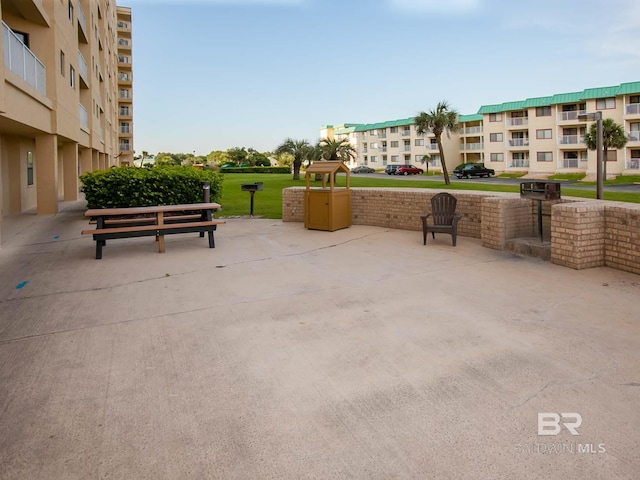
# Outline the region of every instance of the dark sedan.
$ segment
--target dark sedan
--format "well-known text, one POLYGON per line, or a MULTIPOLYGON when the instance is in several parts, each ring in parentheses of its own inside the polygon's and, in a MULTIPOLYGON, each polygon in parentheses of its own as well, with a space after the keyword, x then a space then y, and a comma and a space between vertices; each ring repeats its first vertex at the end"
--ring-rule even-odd
POLYGON ((487 168, 482 164, 471 163, 469 164, 463 164, 456 167, 453 172, 457 178, 484 177, 490 177, 495 175, 495 170, 487 168))
POLYGON ((375 173, 374 169, 367 166, 358 166, 352 169, 351 168, 351 173, 357 174, 360 173, 375 173))

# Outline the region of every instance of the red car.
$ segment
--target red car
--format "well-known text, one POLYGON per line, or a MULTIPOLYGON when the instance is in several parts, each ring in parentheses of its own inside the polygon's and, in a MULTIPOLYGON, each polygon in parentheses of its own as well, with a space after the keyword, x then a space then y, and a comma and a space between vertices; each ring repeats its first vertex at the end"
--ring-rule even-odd
POLYGON ((421 174, 423 173, 423 169, 416 167, 412 165, 402 165, 395 171, 395 175, 402 175, 417 174, 421 174))

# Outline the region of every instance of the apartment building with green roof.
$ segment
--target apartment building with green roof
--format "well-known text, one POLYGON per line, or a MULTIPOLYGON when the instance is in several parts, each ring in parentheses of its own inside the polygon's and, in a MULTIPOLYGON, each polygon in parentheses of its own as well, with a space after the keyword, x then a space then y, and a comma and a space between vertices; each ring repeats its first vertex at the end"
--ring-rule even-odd
MULTIPOLYGON (((607 171, 609 175, 640 174, 640 82, 630 82, 614 86, 591 88, 578 92, 563 93, 481 106, 476 114, 459 116, 460 130, 449 137, 443 136, 443 143, 447 165, 450 171, 460 163, 482 162, 497 172, 524 172, 531 176, 546 176, 558 173, 583 173, 592 177, 596 170, 596 152, 588 150, 583 138, 590 124, 579 119, 579 114, 601 111, 604 119, 610 118, 624 127, 629 142, 623 149, 610 151, 607 158, 607 171)), ((328 125, 321 128, 321 137, 347 138, 354 146, 359 154, 351 166, 364 165, 382 169, 388 164, 427 163, 431 168, 440 169, 439 153, 433 135, 420 136, 415 131, 414 117, 371 124, 343 124, 335 126, 328 125)))

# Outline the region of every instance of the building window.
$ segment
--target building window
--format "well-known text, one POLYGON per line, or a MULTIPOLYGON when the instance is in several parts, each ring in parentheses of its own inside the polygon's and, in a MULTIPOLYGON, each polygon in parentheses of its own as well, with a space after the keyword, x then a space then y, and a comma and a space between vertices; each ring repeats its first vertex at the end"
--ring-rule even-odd
POLYGON ((130 132, 130 126, 129 122, 121 122, 120 125, 120 133, 125 134, 129 134, 130 132))
POLYGON ((493 162, 500 162, 504 161, 504 154, 502 153, 491 153, 490 156, 490 161, 493 162))
POLYGON ((405 164, 410 164, 411 158, 411 156, 409 155, 404 155, 404 160, 405 164))
POLYGON ((120 88, 119 93, 120 98, 129 98, 129 91, 126 89, 121 89, 120 88))
POLYGON ((424 139, 415 139, 414 143, 416 147, 417 146, 424 146, 424 139))
POLYGON ((491 133, 490 136, 490 142, 502 142, 503 140, 503 134, 501 133, 491 133))
POLYGON ((60 54, 60 68, 61 74, 64 78, 66 69, 65 64, 65 55, 63 51, 61 49, 60 54))
POLYGON ((29 34, 15 30, 11 29, 11 30, 18 39, 28 48, 29 48, 29 34))
POLYGON ((536 130, 536 138, 539 139, 551 139, 552 137, 552 130, 550 129, 538 129, 540 130, 536 130))
POLYGON ((553 152, 537 152, 537 161, 540 162, 550 162, 553 160, 552 153, 553 152))
POLYGON ((616 162, 617 160, 617 150, 607 150, 606 161, 609 162, 616 162))
POLYGON ((398 128, 396 127, 390 127, 390 133, 396 133, 398 132, 398 128))
POLYGON ((391 162, 393 163, 397 163, 399 160, 399 156, 397 155, 392 155, 391 158, 391 162))
POLYGON ((608 97, 610 98, 597 99, 596 102, 596 108, 597 110, 610 109, 614 109, 615 107, 615 97, 608 97))
POLYGON ((387 155, 383 155, 382 158, 383 165, 385 165, 386 167, 387 161, 387 157, 388 159, 387 155))
POLYGON ((632 95, 631 97, 630 95, 629 102, 631 104, 639 104, 640 102, 640 95, 632 95))
POLYGON ((423 161, 424 155, 415 155, 415 161, 418 163, 422 163, 423 161))
POLYGON ((27 185, 30 186, 34 184, 33 163, 33 153, 29 151, 27 153, 27 185))
POLYGON ((69 69, 70 77, 70 86, 73 88, 75 88, 75 69, 70 64, 70 71, 69 69))
MULTIPOLYGON (((393 148, 398 148, 399 142, 397 141, 391 141, 390 143, 390 147, 393 148)), ((396 127, 395 127, 393 128, 398 128, 396 127)))
POLYGON ((489 121, 492 122, 497 122, 502 121, 502 114, 500 113, 491 113, 493 114, 489 114, 489 121))
POLYGON ((371 156, 371 163, 376 163, 377 161, 377 156, 371 156))
POLYGON ((440 157, 439 155, 432 155, 430 159, 430 161, 431 165, 437 167, 441 166, 440 157))
POLYGON ((537 107, 536 110, 536 116, 538 117, 551 116, 551 107, 549 106, 546 106, 542 107, 537 107))

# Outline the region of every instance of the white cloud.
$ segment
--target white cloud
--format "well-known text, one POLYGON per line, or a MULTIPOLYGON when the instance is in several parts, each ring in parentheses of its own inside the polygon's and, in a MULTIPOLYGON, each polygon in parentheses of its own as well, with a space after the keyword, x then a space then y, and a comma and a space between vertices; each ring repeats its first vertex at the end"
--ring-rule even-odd
POLYGON ((465 13, 475 9, 480 6, 482 0, 389 0, 392 6, 403 11, 415 13, 438 14, 450 14, 465 13))

